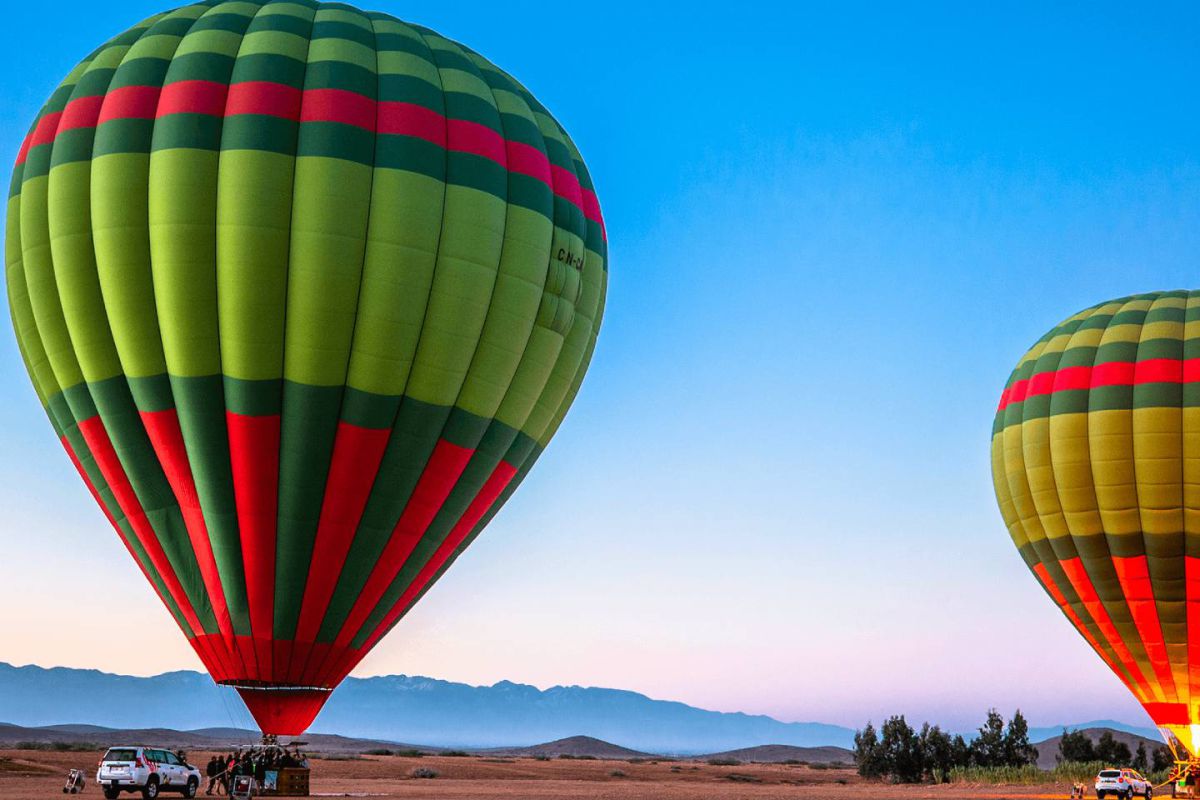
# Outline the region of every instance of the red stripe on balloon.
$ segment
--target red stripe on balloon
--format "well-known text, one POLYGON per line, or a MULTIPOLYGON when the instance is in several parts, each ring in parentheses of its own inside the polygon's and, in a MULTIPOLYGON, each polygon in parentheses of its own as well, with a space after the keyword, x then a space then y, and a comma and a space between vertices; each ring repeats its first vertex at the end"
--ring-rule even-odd
POLYGON ((502 460, 495 468, 468 508, 445 539, 387 615, 365 641, 363 650, 370 650, 410 606, 470 533, 515 476, 518 469, 502 460))
POLYGON ((1165 358, 1128 362, 1109 362, 1089 367, 1085 366, 1067 367, 1059 370, 1043 372, 1015 382, 1002 392, 998 411, 1002 411, 1009 405, 1023 401, 1031 397, 1047 395, 1062 391, 1089 389, 1111 386, 1131 386, 1155 383, 1186 384, 1200 382, 1200 358, 1182 360, 1165 358))
POLYGON ((1142 555, 1131 557, 1113 557, 1113 562, 1122 591, 1149 660, 1165 696, 1170 700, 1176 700, 1178 695, 1158 615, 1146 557, 1142 555))
POLYGON ((378 134, 409 136, 426 140, 444 148, 446 144, 447 128, 445 117, 435 111, 416 104, 396 101, 384 101, 379 103, 377 125, 378 134))
POLYGON ((228 85, 219 82, 200 80, 185 80, 165 85, 157 102, 156 117, 160 118, 172 114, 187 113, 220 116, 224 114, 228 85))
POLYGON ((62 118, 57 133, 78 129, 95 127, 102 108, 104 99, 104 95, 95 95, 77 98, 69 102, 64 109, 62 118))
POLYGON ((249 81, 233 84, 229 87, 227 103, 224 112, 226 117, 248 114, 271 116, 295 121, 299 119, 303 94, 301 90, 285 84, 260 81, 249 81))
POLYGON ((1145 702, 1143 706, 1156 725, 1187 725, 1191 724, 1188 704, 1175 702, 1145 702))
POLYGON ((274 653, 272 649, 276 542, 278 467, 280 440, 280 415, 255 416, 241 415, 226 411, 233 484, 246 578, 247 598, 252 636, 255 644, 257 667, 262 676, 273 675, 274 653))
POLYGON ((228 649, 232 654, 233 630, 227 602, 189 462, 177 412, 174 408, 153 412, 140 412, 142 422, 165 475, 179 505, 205 587, 211 601, 219 629, 225 638, 228 649))
POLYGON ((334 445, 312 557, 295 637, 297 641, 313 642, 317 635, 347 556, 389 440, 390 430, 362 428, 343 421, 339 423, 334 445))
POLYGON ((79 429, 96 461, 98 468, 109 486, 118 504, 167 590, 195 635, 202 633, 202 626, 141 506, 113 447, 99 415, 79 422, 79 429))
POLYGON ((376 100, 354 92, 336 89, 310 89, 304 90, 300 122, 333 122, 352 126, 374 132, 376 124, 376 100))
POLYGON ((466 120, 454 119, 447 119, 448 150, 472 154, 485 158, 507 168, 507 158, 505 140, 501 135, 485 125, 466 120))
POLYGON ((99 126, 110 121, 125 119, 154 119, 161 90, 160 86, 127 86, 112 90, 105 96, 98 120, 99 126))
POLYGON ((398 573, 409 555, 424 534, 475 451, 452 444, 443 439, 438 441, 427 465, 377 562, 367 580, 335 641, 336 646, 345 647, 356 634, 398 573))
POLYGON ((30 149, 53 142, 58 130, 62 115, 62 111, 44 114, 39 120, 30 137, 29 145, 30 149))

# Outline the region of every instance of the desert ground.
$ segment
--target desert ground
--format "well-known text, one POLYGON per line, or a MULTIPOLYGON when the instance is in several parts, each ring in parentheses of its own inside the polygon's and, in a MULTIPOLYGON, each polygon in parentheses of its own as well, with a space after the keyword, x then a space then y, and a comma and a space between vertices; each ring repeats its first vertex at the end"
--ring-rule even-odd
MULTIPOLYGON (((345 760, 315 760, 312 773, 313 797, 426 798, 441 800, 484 800, 490 798, 519 798, 531 800, 700 800, 711 798, 726 800, 775 800, 779 798, 881 798, 885 800, 950 800, 958 798, 1068 798, 1068 786, 985 786, 958 784, 935 786, 893 786, 864 782, 851 769, 814 769, 803 765, 761 764, 718 766, 698 762, 589 760, 428 756, 363 756, 345 760), (436 770, 437 778, 421 779, 409 775, 417 766, 436 770)), ((100 752, 53 752, 0 749, 0 800, 33 800, 63 796, 61 790, 66 773, 72 767, 86 770, 89 783, 83 797, 103 797, 92 781, 100 752)), ((203 765, 211 754, 197 751, 189 755, 190 762, 203 765)))

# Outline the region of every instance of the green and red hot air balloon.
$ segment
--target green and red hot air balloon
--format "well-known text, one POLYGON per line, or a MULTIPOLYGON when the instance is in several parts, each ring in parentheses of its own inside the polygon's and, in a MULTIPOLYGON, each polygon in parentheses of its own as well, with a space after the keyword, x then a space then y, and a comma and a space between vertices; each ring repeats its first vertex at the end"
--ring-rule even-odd
POLYGON ((21 148, 10 189, 6 237, 7 287, 18 344, 37 393, 80 476, 216 681, 237 687, 265 734, 296 734, 308 727, 330 692, 466 548, 528 473, 576 396, 594 348, 607 290, 606 235, 592 184, 579 153, 558 123, 520 84, 476 53, 421 27, 338 3, 208 1, 152 17, 96 49, 51 95, 21 148))

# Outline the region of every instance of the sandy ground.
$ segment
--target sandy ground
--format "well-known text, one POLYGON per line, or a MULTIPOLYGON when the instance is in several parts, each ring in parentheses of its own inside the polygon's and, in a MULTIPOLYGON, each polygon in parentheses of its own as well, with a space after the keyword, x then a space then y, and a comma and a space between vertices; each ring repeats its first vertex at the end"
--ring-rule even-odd
MULTIPOLYGON (((883 798, 887 800, 952 800, 958 798, 1068 798, 1068 786, 978 786, 961 784, 938 786, 890 786, 861 782, 852 770, 815 770, 804 766, 753 764, 725 767, 685 762, 630 763, 626 761, 504 759, 437 757, 366 756, 355 760, 313 762, 312 785, 313 796, 338 797, 425 798, 444 800, 484 800, 489 798, 631 800, 687 800, 713 798, 725 800, 774 800, 778 798, 883 798), (436 779, 413 779, 408 774, 419 765, 438 771, 436 779)), ((92 781, 100 753, 57 753, 34 751, 0 750, 0 800, 33 800, 63 796, 61 790, 67 771, 73 767, 86 770, 89 784, 82 797, 103 797, 92 781)), ((210 754, 195 752, 188 759, 202 766, 210 754)))

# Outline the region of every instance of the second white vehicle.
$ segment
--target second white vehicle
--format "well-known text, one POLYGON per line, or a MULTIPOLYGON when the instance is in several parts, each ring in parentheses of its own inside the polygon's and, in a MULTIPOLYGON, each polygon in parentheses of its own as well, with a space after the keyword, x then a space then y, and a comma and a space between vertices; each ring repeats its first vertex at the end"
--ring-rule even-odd
POLYGON ((1137 771, 1129 768, 1114 768, 1101 770, 1096 779, 1095 790, 1098 800, 1108 797, 1130 800, 1135 796, 1141 797, 1150 800, 1153 794, 1153 789, 1150 783, 1137 771))
POLYGON ((188 798, 195 798, 201 782, 201 773, 197 768, 182 761, 175 753, 168 750, 134 746, 110 747, 100 762, 96 778, 108 800, 115 800, 124 792, 140 792, 143 798, 156 799, 161 792, 179 793, 188 798))

